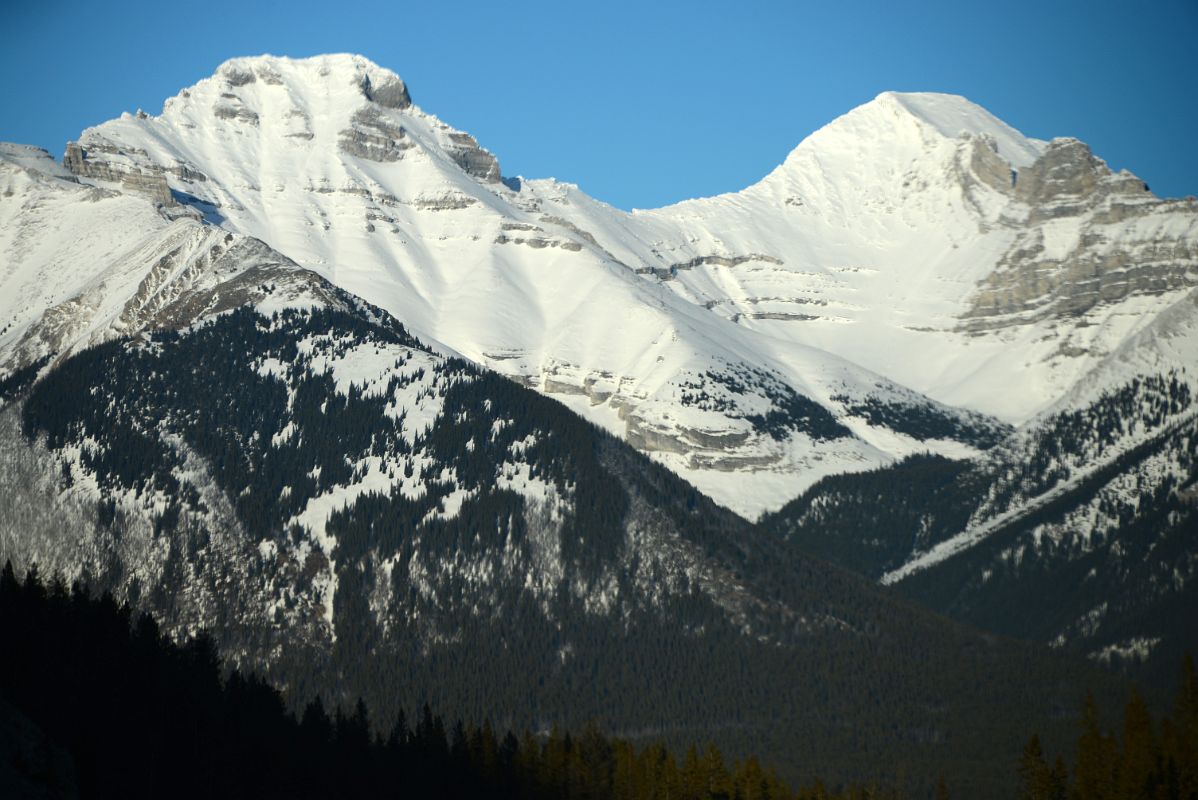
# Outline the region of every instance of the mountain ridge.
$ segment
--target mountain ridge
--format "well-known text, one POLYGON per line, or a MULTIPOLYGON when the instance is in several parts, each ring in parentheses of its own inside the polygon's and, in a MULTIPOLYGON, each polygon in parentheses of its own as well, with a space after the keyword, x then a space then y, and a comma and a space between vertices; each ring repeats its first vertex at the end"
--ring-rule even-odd
POLYGON ((804 139, 771 174, 742 191, 646 211, 623 213, 555 181, 503 178, 496 156, 415 105, 400 76, 356 55, 294 59, 265 56, 228 60, 214 74, 166 101, 162 115, 133 114, 87 129, 64 160, 78 181, 144 195, 160 206, 253 237, 402 319, 425 341, 553 395, 587 418, 637 446, 735 511, 753 518, 780 505, 826 474, 874 468, 926 449, 956 458, 976 457, 990 430, 1029 423, 1110 361, 1163 308, 1185 317, 1187 296, 1198 282, 1198 202, 1156 200, 1133 175, 1111 172, 1077 140, 1030 140, 958 95, 885 92, 804 139), (887 427, 894 414, 862 413, 863 408, 937 409, 944 438, 887 427), (851 432, 846 438, 811 437, 799 415, 787 428, 769 424, 812 402, 851 432))
POLYGON ((1187 601, 1194 558, 1187 542, 1195 468, 1190 357, 1198 351, 1198 204, 1157 199, 1134 176, 1114 173, 1077 140, 1028 141, 960 97, 886 94, 808 137, 773 175, 741 192, 633 214, 611 208, 562 183, 504 178, 495 154, 416 106, 401 78, 354 55, 320 58, 235 60, 165 103, 163 115, 132 114, 88 129, 59 165, 28 147, 0 146, 0 550, 20 565, 36 562, 151 610, 175 636, 212 628, 231 663, 259 666, 289 692, 366 697, 383 714, 427 700, 470 717, 493 713, 535 728, 590 716, 617 730, 711 733, 732 745, 849 774, 863 723, 888 732, 869 766, 883 779, 949 754, 968 787, 999 796, 998 765, 1017 716, 1042 713, 1059 733, 1083 686, 1120 683, 1095 665, 1142 653, 1155 658, 1191 635, 1158 619, 1187 601), (989 533, 888 589, 871 581, 979 528, 989 533), (1003 635, 940 619, 926 605, 1003 635))
MULTIPOLYGON (((1025 720, 1004 715, 991 734, 973 735, 974 707, 1003 693, 1007 708, 1034 709, 1078 702, 1077 663, 946 622, 748 525, 636 451, 547 398, 463 361, 437 356, 412 339, 394 319, 314 277, 310 286, 326 294, 299 299, 270 284, 235 308, 170 320, 172 326, 91 345, 66 357, 0 407, 0 552, 21 570, 32 563, 149 609, 172 637, 213 630, 231 664, 259 669, 296 699, 318 692, 341 703, 360 695, 382 716, 427 700, 459 714, 535 728, 597 720, 610 730, 650 732, 676 742, 712 737, 737 753, 755 750, 797 778, 818 772, 858 778, 859 727, 845 719, 878 720, 877 696, 900 698, 870 769, 879 780, 907 780, 901 764, 937 761, 930 753, 961 752, 960 786, 1001 797, 1010 769, 992 751, 1025 720), (980 697, 975 674, 991 675, 980 697)), ((1087 684, 1105 692, 1119 681, 1085 669, 1087 684)), ((1048 729, 1064 734, 1067 723, 1048 720, 1048 729)))

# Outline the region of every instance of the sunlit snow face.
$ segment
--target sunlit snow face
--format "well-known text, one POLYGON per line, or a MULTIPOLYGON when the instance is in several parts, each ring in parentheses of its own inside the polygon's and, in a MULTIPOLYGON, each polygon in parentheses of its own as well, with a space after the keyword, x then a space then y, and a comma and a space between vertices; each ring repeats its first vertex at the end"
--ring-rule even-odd
MULTIPOLYGON (((1054 402, 1188 286, 1180 277, 1165 294, 1131 295, 1078 310, 1065 282, 1033 280, 1006 266, 1038 246, 1036 274, 1071 274, 1052 265, 1132 260, 1163 235, 1192 243, 1196 238, 1193 210, 1158 208, 1152 198, 1129 212, 1091 202, 1066 213, 1035 200, 1012 175, 1031 174, 1047 143, 1028 139, 967 100, 950 95, 886 93, 810 135, 766 178, 741 192, 628 214, 591 199, 577 186, 542 180, 502 181, 498 161, 471 137, 415 107, 399 77, 355 55, 308 59, 238 58, 169 101, 161 116, 130 115, 88 130, 81 139, 92 182, 123 192, 167 191, 179 211, 263 241, 288 258, 393 313, 425 340, 552 394, 586 417, 633 442, 739 511, 753 516, 825 474, 872 467, 923 447, 958 456, 973 451, 963 441, 924 442, 846 411, 878 394, 899 403, 935 401, 1021 422, 1054 402), (854 435, 837 443, 764 435, 744 423, 755 411, 749 395, 733 396, 727 410, 689 407, 680 400, 693 377, 728 367, 762 369, 844 421, 854 435), (1120 213, 1118 235, 1104 221, 1120 213)), ((30 298, 52 302, 31 279, 30 298)))

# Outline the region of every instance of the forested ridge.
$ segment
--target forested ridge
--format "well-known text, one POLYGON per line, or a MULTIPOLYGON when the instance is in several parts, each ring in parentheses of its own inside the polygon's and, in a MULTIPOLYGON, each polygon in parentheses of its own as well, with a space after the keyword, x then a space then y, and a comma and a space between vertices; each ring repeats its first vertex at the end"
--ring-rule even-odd
POLYGON ((1088 687, 1108 698, 1121 691, 1119 681, 1080 661, 953 624, 793 547, 722 509, 673 474, 553 401, 510 380, 422 350, 394 320, 337 308, 293 309, 269 315, 242 308, 181 331, 161 331, 84 350, 59 362, 0 417, 0 470, 36 458, 18 487, 51 485, 44 504, 0 496, 1 523, 14 563, 61 571, 152 615, 176 639, 207 629, 229 664, 264 675, 296 714, 311 696, 349 708, 361 697, 373 720, 390 720, 427 702, 449 717, 492 721, 498 728, 582 730, 588 723, 642 745, 658 739, 681 754, 693 742, 714 741, 730 760, 756 755, 794 784, 866 780, 920 791, 943 773, 949 784, 970 797, 1006 797, 1016 784, 1011 769, 1030 721, 1054 747, 1068 741, 1070 713, 1088 687), (290 522, 323 496, 334 501, 325 526, 290 522), (57 516, 64 497, 80 504, 74 517, 57 516), (369 476, 377 490, 349 491, 369 476))
POLYGON ((827 477, 774 514, 765 516, 759 526, 805 550, 876 580, 958 535, 975 538, 955 553, 902 577, 895 588, 920 604, 977 627, 1018 638, 1049 643, 1128 670, 1148 682, 1165 683, 1184 652, 1198 648, 1198 616, 1192 612, 1198 592, 1198 558, 1192 533, 1198 525, 1198 419, 1194 414, 1194 393, 1184 369, 1137 378, 1102 393, 1085 406, 1048 415, 975 461, 956 461, 930 454, 915 454, 887 468, 827 477))

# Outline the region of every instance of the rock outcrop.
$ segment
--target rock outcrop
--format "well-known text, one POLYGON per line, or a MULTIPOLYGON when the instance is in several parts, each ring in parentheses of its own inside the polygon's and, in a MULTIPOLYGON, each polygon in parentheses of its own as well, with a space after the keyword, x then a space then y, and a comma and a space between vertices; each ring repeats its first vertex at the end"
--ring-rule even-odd
POLYGON ((450 132, 449 137, 451 143, 447 150, 451 158, 467 173, 488 183, 499 183, 501 179, 500 167, 494 155, 479 146, 474 137, 468 134, 459 132, 450 132))
MULTIPOLYGON (((1025 208, 1024 217, 1008 209, 1000 223, 1020 230, 1014 242, 979 287, 960 326, 967 331, 976 332, 1046 319, 1080 315, 1100 304, 1115 302, 1138 294, 1158 294, 1198 285, 1198 200, 1158 200, 1137 177, 1126 171, 1115 173, 1083 143, 1074 139, 1057 139, 1050 142, 1039 160, 1017 173, 1007 192, 1025 208)), ((982 157, 974 175, 995 175, 982 157)))
POLYGON ((372 81, 369 75, 364 75, 360 85, 363 95, 369 100, 385 108, 401 110, 409 108, 412 104, 411 98, 405 83, 395 75, 389 74, 380 79, 372 81))
POLYGON ((230 93, 222 93, 219 100, 213 107, 213 113, 218 119, 227 120, 233 120, 250 125, 257 126, 259 122, 259 116, 257 112, 245 106, 244 102, 237 95, 230 93))
POLYGON ((416 146, 408 139, 403 127, 389 120, 374 107, 368 106, 356 112, 351 121, 351 127, 342 130, 339 135, 338 147, 345 153, 377 162, 392 162, 402 159, 406 151, 416 146))
POLYGON ((1062 138, 1051 141, 1043 154, 1031 167, 1018 172, 1013 186, 1015 198, 1031 206, 1031 212, 1027 220, 1029 224, 1075 215, 1094 208, 1109 197, 1120 197, 1136 200, 1154 199, 1143 182, 1126 170, 1114 174, 1102 160, 1094 156, 1087 145, 1076 139, 1062 138))
POLYGON ((146 196, 158 205, 171 206, 175 204, 169 185, 162 170, 146 171, 113 163, 102 156, 120 154, 119 149, 102 145, 86 148, 72 141, 67 146, 62 165, 76 176, 119 184, 126 191, 146 196))

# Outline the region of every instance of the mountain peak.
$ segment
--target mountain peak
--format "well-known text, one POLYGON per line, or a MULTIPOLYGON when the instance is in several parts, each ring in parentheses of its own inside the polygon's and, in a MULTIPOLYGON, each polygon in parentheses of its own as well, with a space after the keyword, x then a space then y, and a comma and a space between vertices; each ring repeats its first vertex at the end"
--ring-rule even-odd
POLYGON ((959 95, 930 92, 904 92, 886 91, 829 123, 802 142, 797 151, 810 147, 838 151, 848 147, 854 149, 868 142, 871 151, 878 147, 887 152, 906 143, 918 151, 925 151, 939 141, 956 139, 964 135, 988 137, 992 139, 1000 156, 1015 168, 1027 167, 1039 157, 1045 146, 1044 142, 1026 137, 982 107, 959 95))
MULTIPOLYGON (((914 192, 923 192, 930 184, 941 188, 960 183, 955 171, 964 147, 989 153, 987 173, 1008 184, 1011 171, 1023 170, 1036 162, 1048 144, 1028 138, 984 109, 960 95, 927 92, 907 93, 888 91, 838 117, 804 139, 755 191, 784 195, 784 202, 823 209, 823 214, 837 218, 842 225, 859 226, 865 209, 904 208, 914 192)), ((933 206, 943 211, 950 206, 935 202, 933 206)))
POLYGON ((1028 166, 1038 158, 1044 147, 1044 143, 1029 138, 982 107, 960 95, 932 92, 902 92, 888 91, 880 94, 871 102, 860 108, 865 109, 874 106, 892 111, 904 112, 946 138, 957 138, 963 135, 983 135, 994 138, 999 154, 1016 168, 1028 166))
POLYGON ((299 83, 310 85, 347 83, 358 87, 365 98, 384 107, 402 109, 411 106, 411 99, 404 81, 393 71, 380 66, 364 56, 346 53, 297 58, 269 55, 232 58, 221 64, 214 75, 234 87, 244 86, 260 80, 268 84, 299 83))

